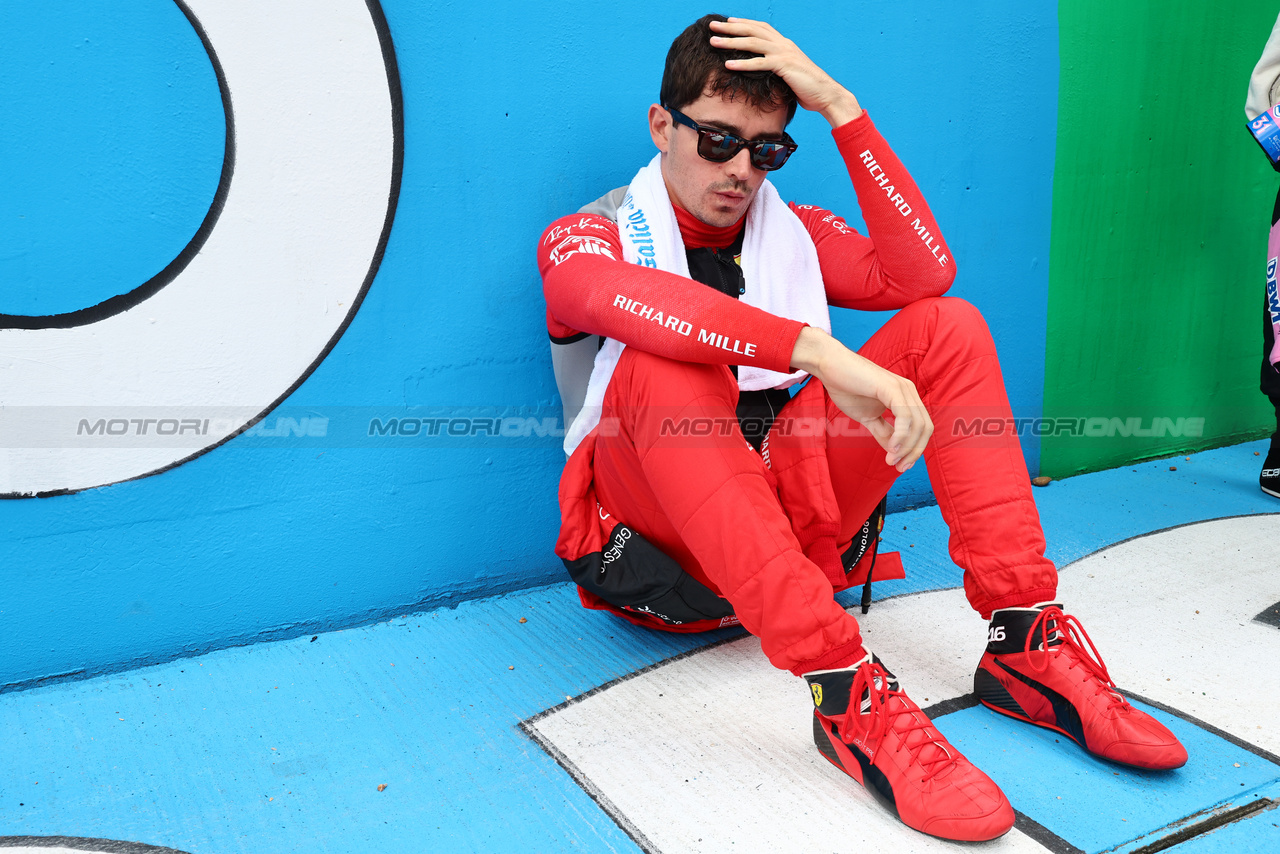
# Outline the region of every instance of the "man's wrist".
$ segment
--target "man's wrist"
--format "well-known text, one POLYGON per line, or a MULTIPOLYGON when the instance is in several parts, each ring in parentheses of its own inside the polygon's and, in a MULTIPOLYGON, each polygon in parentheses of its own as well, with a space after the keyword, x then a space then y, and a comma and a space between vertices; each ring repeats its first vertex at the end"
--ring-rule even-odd
POLYGON ((805 371, 821 379, 822 366, 832 346, 839 344, 834 338, 819 328, 806 325, 800 332, 793 349, 790 363, 792 368, 805 371))
POLYGON ((820 112, 833 129, 837 128, 860 117, 863 111, 856 97, 850 92, 842 87, 841 94, 820 112))

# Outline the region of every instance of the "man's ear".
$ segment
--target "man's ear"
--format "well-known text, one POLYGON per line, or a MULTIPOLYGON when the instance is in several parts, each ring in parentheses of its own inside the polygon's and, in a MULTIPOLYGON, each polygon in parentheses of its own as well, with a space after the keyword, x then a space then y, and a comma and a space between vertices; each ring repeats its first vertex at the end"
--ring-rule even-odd
POLYGON ((670 138, 674 128, 669 112, 656 103, 650 106, 648 118, 651 137, 656 147, 664 154, 668 153, 670 138))

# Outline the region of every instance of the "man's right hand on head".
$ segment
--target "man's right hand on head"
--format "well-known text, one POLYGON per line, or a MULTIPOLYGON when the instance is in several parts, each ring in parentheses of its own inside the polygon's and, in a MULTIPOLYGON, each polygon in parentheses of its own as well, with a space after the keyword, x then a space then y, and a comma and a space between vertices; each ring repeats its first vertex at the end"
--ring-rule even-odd
POLYGON ((852 419, 864 425, 886 452, 885 462, 902 472, 910 468, 922 454, 933 431, 933 424, 913 382, 891 372, 850 350, 826 332, 813 327, 804 327, 797 339, 791 363, 794 368, 805 370, 820 380, 835 405, 852 419))

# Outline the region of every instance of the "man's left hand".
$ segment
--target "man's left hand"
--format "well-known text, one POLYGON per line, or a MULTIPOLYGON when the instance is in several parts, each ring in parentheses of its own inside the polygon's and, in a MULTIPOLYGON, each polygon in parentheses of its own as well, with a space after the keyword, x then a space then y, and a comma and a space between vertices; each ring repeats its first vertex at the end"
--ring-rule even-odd
POLYGON ((756 58, 726 61, 725 66, 729 71, 773 71, 793 89, 802 108, 822 114, 834 128, 858 117, 862 110, 855 96, 821 69, 791 41, 780 34, 769 23, 739 18, 730 18, 725 22, 713 21, 709 24, 715 33, 710 40, 713 47, 745 51, 762 55, 756 58))

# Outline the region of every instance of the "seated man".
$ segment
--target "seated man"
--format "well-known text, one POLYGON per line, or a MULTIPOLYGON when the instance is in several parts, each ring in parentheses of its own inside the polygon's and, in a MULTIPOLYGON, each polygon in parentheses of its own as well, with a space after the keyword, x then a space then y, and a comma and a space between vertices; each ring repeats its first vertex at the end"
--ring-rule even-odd
POLYGON ((988 646, 975 675, 975 694, 996 711, 1064 733, 1093 755, 1142 768, 1168 769, 1184 764, 1187 753, 1169 731, 1121 697, 1076 619, 1063 613, 1016 435, 977 436, 950 428, 961 415, 1011 416, 990 332, 972 305, 942 296, 954 278, 954 261, 917 187, 853 96, 766 23, 708 15, 689 27, 672 45, 648 127, 659 153, 629 184, 548 227, 538 249, 557 379, 566 408, 568 462, 561 481, 562 527, 557 550, 580 587, 583 603, 656 628, 688 632, 738 621, 757 637, 772 664, 807 679, 815 702, 814 735, 822 755, 881 798, 908 826, 944 838, 983 841, 1007 832, 1015 814, 1000 789, 947 742, 862 641, 857 620, 835 602, 832 594, 868 577, 881 501, 897 475, 924 456, 971 606, 989 622, 988 646), (798 105, 828 119, 870 232, 864 237, 826 209, 783 203, 765 173, 782 167, 796 145, 784 131, 798 105), (855 354, 830 335, 828 306, 899 311, 855 354))

